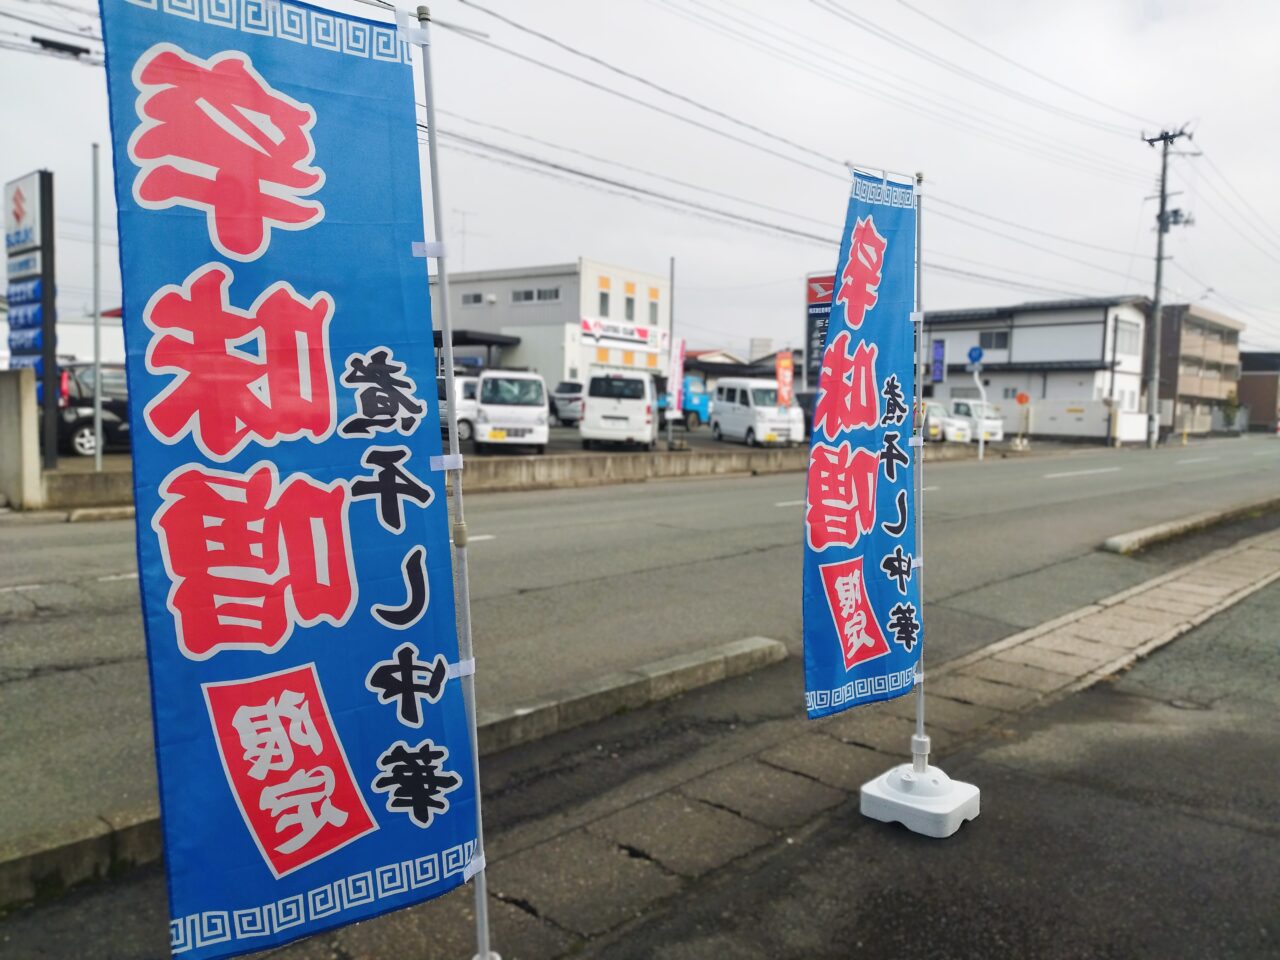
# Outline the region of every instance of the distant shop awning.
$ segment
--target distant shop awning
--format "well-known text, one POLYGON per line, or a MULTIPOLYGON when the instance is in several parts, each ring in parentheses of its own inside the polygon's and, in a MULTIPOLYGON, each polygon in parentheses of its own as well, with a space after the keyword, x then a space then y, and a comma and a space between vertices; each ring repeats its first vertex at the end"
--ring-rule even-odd
MULTIPOLYGON (((463 329, 454 329, 452 333, 452 344, 456 347, 512 347, 517 346, 522 342, 520 337, 496 333, 463 329)), ((437 347, 442 346, 442 332, 437 328, 434 332, 434 342, 437 347)))

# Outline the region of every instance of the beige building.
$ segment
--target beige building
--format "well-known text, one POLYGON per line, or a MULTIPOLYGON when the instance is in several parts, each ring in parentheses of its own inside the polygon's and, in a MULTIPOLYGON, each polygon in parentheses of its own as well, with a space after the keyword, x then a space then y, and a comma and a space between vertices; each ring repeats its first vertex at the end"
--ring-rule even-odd
POLYGON ((1222 409, 1229 398, 1237 399, 1240 375, 1239 336, 1245 324, 1198 304, 1173 304, 1162 310, 1160 368, 1161 424, 1174 433, 1204 434, 1215 428, 1215 410, 1218 424, 1222 423, 1222 409))

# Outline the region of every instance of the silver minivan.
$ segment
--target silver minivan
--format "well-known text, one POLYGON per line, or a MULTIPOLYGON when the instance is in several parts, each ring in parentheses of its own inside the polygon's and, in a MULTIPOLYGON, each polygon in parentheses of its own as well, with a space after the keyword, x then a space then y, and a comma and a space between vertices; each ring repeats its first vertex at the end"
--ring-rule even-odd
POLYGON ((710 413, 712 434, 715 440, 742 440, 749 446, 778 444, 786 445, 803 441, 805 435, 803 411, 794 402, 787 406, 779 406, 776 380, 761 378, 723 378, 717 383, 710 413))

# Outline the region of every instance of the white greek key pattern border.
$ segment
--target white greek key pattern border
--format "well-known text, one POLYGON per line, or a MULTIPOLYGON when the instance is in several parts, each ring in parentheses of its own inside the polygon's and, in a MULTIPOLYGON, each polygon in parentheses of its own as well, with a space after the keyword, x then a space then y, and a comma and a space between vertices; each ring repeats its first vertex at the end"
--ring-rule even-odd
POLYGON ((851 705, 874 696, 879 697, 884 694, 911 689, 915 668, 910 667, 896 673, 858 678, 832 690, 806 691, 805 696, 807 711, 820 710, 851 705))
POLYGON ((271 936, 307 922, 325 919, 347 910, 434 884, 456 875, 463 875, 475 852, 475 840, 425 856, 385 865, 335 880, 305 892, 261 905, 244 909, 207 911, 172 919, 170 923, 171 952, 176 955, 213 944, 271 936))
POLYGON ((351 19, 341 14, 321 11, 278 0, 124 0, 132 5, 167 14, 260 36, 269 36, 348 56, 385 62, 411 64, 410 45, 398 39, 396 25, 374 25, 351 19))

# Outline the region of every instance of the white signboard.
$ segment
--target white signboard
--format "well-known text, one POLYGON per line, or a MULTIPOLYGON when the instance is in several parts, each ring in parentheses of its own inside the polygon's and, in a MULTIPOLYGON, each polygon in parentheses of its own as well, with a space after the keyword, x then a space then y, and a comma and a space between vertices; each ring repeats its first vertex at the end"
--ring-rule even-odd
POLYGON ((24 253, 12 255, 7 259, 7 280, 16 281, 38 276, 42 273, 42 251, 35 250, 24 253))
POLYGON ((41 245, 40 216, 40 178, 37 171, 7 183, 4 189, 5 242, 6 251, 11 255, 35 248, 41 245))

